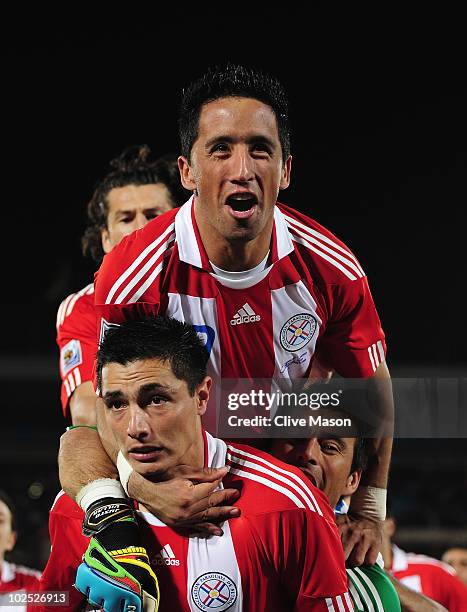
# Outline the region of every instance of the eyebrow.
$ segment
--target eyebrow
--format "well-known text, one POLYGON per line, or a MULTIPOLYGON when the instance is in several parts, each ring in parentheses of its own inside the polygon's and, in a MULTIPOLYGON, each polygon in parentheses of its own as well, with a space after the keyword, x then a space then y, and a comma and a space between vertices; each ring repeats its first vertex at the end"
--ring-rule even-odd
MULTIPOLYGON (((138 401, 141 397, 157 391, 167 393, 171 393, 174 391, 171 387, 157 383, 148 383, 141 386, 138 390, 138 401)), ((126 395, 120 390, 114 391, 109 391, 103 394, 103 399, 107 404, 113 401, 125 399, 126 395)))
MULTIPOLYGON (((136 211, 132 209, 120 209, 114 213, 116 217, 121 216, 123 216, 131 214, 135 214, 136 211)), ((151 205, 143 208, 144 213, 145 212, 152 211, 157 211, 159 207, 158 205, 154 204, 151 205)))
MULTIPOLYGON (((234 144, 240 140, 231 136, 225 135, 218 135, 206 141, 205 148, 208 149, 215 144, 219 142, 225 142, 230 144, 234 144)), ((249 144, 261 143, 265 143, 272 148, 275 148, 276 144, 268 137, 264 135, 252 135, 246 138, 246 142, 249 144)))

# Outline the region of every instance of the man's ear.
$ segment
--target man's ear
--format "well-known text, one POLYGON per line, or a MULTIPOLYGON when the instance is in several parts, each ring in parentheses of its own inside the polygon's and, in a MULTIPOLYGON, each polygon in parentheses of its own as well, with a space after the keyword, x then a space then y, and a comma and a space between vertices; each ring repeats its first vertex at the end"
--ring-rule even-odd
POLYGON ((181 155, 178 159, 178 165, 180 173, 181 182, 183 187, 193 192, 196 188, 196 183, 194 179, 192 170, 191 166, 186 158, 181 155))
POLYGON ((110 253, 113 247, 111 243, 110 236, 109 232, 107 228, 103 228, 102 230, 101 228, 101 241, 104 252, 106 254, 110 253))
POLYGON ((210 390, 212 384, 212 380, 208 375, 204 379, 196 389, 195 394, 198 403, 198 407, 197 411, 198 415, 202 416, 206 411, 209 398, 210 390))
POLYGON ((343 495, 352 495, 357 489, 359 485, 362 473, 361 469, 351 472, 348 477, 347 476, 346 485, 342 494, 343 495))
POLYGON ((282 190, 286 189, 289 186, 290 182, 291 172, 292 156, 289 155, 283 166, 282 171, 281 179, 279 189, 282 190))

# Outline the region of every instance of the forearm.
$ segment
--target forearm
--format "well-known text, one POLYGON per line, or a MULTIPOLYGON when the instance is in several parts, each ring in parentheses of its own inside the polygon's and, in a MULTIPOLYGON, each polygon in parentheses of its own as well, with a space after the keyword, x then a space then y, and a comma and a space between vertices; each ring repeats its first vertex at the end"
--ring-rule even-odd
POLYGON ((410 589, 394 578, 389 573, 388 576, 395 588, 400 600, 402 612, 447 612, 447 610, 440 604, 417 592, 410 589))
POLYGON ((385 363, 381 363, 373 377, 368 380, 368 391, 371 403, 371 407, 381 427, 379 428, 382 433, 382 437, 367 439, 368 463, 362 477, 361 485, 382 488, 387 488, 389 468, 390 464, 393 440, 394 408, 391 379, 389 371, 385 363))
POLYGON ((86 381, 77 387, 71 396, 69 404, 70 412, 73 425, 79 425, 96 426, 96 402, 97 398, 92 384, 90 381, 86 381))
POLYGON ((75 499, 79 491, 86 485, 95 480, 104 478, 117 479, 118 473, 115 466, 109 458, 101 443, 98 432, 88 427, 80 427, 68 431, 61 436, 58 460, 59 466, 59 475, 62 488, 69 496, 75 499))

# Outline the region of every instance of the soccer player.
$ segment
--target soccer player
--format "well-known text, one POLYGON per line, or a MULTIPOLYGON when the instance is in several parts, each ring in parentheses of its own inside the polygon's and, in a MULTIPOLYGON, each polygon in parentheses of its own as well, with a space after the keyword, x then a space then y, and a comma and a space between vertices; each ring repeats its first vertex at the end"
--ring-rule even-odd
POLYGON ((436 559, 423 555, 408 553, 402 550, 391 541, 396 531, 396 523, 392 517, 388 517, 384 525, 383 548, 382 550, 386 569, 402 583, 413 590, 424 594, 443 605, 451 612, 460 612, 466 610, 467 602, 467 588, 455 574, 454 570, 448 565, 436 559))
POLYGON ((0 490, 0 609, 5 610, 15 610, 19 612, 34 608, 21 605, 21 600, 9 599, 15 593, 19 595, 33 591, 39 591, 39 579, 41 575, 39 571, 14 564, 5 560, 5 554, 12 551, 16 542, 16 524, 15 513, 12 501, 4 491, 0 490))
POLYGON ((455 570, 458 577, 467 585, 467 548, 459 547, 454 547, 445 551, 442 556, 442 561, 450 565, 455 570))
MULTIPOLYGON (((106 257, 96 279, 95 300, 102 335, 113 324, 148 314, 166 314, 193 324, 204 337, 210 354, 209 373, 215 378, 325 377, 333 370, 346 377, 367 377, 377 415, 392 415, 392 399, 386 362, 384 336, 363 269, 349 248, 320 224, 289 207, 276 203, 279 190, 287 188, 290 180, 291 163, 286 93, 276 79, 240 66, 229 66, 224 69, 210 71, 184 91, 180 121, 182 152, 179 163, 183 186, 193 191, 193 197, 181 208, 162 215, 125 240, 106 257)), ((343 524, 345 553, 353 563, 374 562, 380 545, 391 444, 391 439, 376 439, 362 483, 352 502, 353 529, 343 524)), ((86 509, 87 500, 124 494, 117 488, 115 469, 100 445, 98 433, 82 428, 67 432, 61 439, 60 464, 62 487, 86 509)), ((157 486, 150 492, 136 474, 124 475, 131 495, 153 510, 158 503, 157 486)), ((215 431, 215 415, 211 407, 204 421, 215 431)))
MULTIPOLYGON (((142 227, 150 220, 184 202, 190 193, 182 187, 175 157, 165 156, 153 161, 150 157, 150 149, 146 146, 132 146, 123 151, 120 156, 110 162, 111 171, 99 181, 87 208, 88 223, 82 241, 84 255, 92 257, 97 264, 101 263, 105 253, 109 253, 125 236, 142 227)), ((57 342, 60 349, 60 370, 62 381, 61 398, 64 415, 70 416, 74 425, 95 425, 95 392, 92 385, 92 372, 97 348, 96 333, 97 322, 94 306, 94 286, 90 283, 80 291, 70 295, 60 305, 57 316, 57 342)))
MULTIPOLYGON (((345 516, 351 496, 357 490, 366 461, 366 440, 361 437, 335 437, 332 431, 322 432, 322 438, 296 438, 273 441, 270 452, 279 459, 297 467, 321 490, 325 493, 331 505, 335 509, 336 515, 345 516)), ((360 612, 385 611, 398 612, 441 612, 446 609, 437 603, 422 595, 408 589, 398 581, 390 577, 384 570, 384 562, 380 554, 374 566, 362 566, 358 568, 347 568, 350 595, 355 609, 360 612)), ((336 417, 336 409, 330 415, 336 417)), ((358 436, 357 427, 354 432, 358 436)))
MULTIPOLYGON (((99 401, 104 421, 103 427, 135 471, 154 482, 164 481, 174 467, 181 464, 223 466, 227 463, 230 470, 219 485, 237 487, 243 492, 237 504, 242 517, 225 523, 223 537, 207 539, 184 534, 165 525, 140 507, 137 512, 147 556, 142 555, 138 549, 112 550, 101 527, 110 513, 116 512, 128 522, 135 518, 127 500, 110 500, 104 512, 101 506, 91 506, 83 523, 94 534, 90 546, 81 531, 83 513, 74 501, 62 492, 55 501, 50 517, 52 552, 42 580, 43 590, 70 590, 70 610, 80 608, 84 597, 70 588, 74 581, 92 604, 102 606, 106 610, 119 610, 122 599, 146 590, 135 581, 134 570, 145 564, 158 569, 161 609, 166 610, 296 611, 353 611, 348 593, 343 551, 332 510, 325 496, 301 471, 249 446, 226 443, 203 431, 201 418, 207 407, 212 381, 206 373, 208 352, 192 326, 162 316, 143 320, 129 321, 109 331, 102 340, 97 357, 97 378, 102 397, 99 401), (104 597, 93 589, 96 575, 120 586, 120 592, 110 591, 104 597), (85 550, 84 564, 80 565, 85 550)), ((157 589, 144 593, 145 603, 158 598, 157 589)))

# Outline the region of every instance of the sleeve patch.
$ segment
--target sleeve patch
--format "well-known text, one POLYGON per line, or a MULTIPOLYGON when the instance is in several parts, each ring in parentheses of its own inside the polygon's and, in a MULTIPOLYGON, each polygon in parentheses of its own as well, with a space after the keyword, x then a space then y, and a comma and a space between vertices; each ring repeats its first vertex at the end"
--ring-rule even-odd
POLYGON ((79 340, 74 339, 69 342, 61 349, 60 358, 60 365, 63 377, 64 375, 65 377, 67 373, 75 367, 82 364, 82 354, 81 345, 79 340))

